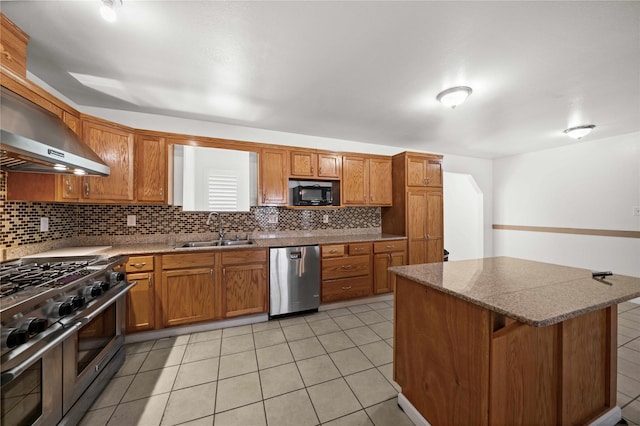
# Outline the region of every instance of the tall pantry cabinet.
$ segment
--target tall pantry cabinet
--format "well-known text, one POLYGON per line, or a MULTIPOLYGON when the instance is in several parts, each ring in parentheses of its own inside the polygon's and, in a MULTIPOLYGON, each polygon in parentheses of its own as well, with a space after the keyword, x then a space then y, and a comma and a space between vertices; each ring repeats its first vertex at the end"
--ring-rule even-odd
POLYGON ((436 262, 442 262, 444 249, 443 236, 443 198, 442 175, 442 156, 430 154, 404 152, 393 156, 393 203, 392 207, 382 209, 382 229, 384 233, 406 235, 408 240, 407 252, 408 258, 408 264, 416 264, 436 262))

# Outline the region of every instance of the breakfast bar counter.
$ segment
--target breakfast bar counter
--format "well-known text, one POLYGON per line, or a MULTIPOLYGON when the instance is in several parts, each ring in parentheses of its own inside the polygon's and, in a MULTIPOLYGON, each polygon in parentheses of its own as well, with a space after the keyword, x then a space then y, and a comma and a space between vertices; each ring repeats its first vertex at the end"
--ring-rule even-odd
POLYGON ((402 389, 398 402, 419 423, 435 425, 482 424, 615 424, 621 419, 620 409, 616 406, 617 304, 640 295, 640 278, 614 275, 595 280, 589 270, 505 257, 394 267, 389 270, 396 274, 394 341, 394 378, 402 389))

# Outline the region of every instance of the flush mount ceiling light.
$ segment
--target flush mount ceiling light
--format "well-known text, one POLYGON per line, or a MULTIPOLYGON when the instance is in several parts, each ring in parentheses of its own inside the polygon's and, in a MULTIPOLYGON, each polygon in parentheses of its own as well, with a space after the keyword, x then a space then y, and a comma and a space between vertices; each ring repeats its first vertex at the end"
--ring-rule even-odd
POLYGON ((102 4, 100 8, 100 13, 103 18, 104 19, 109 22, 114 22, 118 19, 115 10, 115 8, 118 3, 122 6, 122 0, 102 0, 102 4))
POLYGON ((564 133, 570 137, 576 139, 580 139, 585 136, 589 134, 596 126, 594 125, 581 125, 564 130, 564 133))
POLYGON ((445 105, 454 108, 464 102, 468 96, 472 93, 472 89, 467 86, 459 86, 445 89, 437 95, 436 99, 445 105))

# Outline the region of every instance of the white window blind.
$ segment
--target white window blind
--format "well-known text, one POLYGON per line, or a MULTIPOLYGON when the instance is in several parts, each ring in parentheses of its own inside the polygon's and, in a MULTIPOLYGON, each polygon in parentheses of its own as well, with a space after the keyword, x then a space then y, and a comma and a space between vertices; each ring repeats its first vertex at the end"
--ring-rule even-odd
POLYGON ((238 211, 238 178, 236 174, 226 172, 214 171, 214 173, 208 175, 208 210, 213 211, 238 211))

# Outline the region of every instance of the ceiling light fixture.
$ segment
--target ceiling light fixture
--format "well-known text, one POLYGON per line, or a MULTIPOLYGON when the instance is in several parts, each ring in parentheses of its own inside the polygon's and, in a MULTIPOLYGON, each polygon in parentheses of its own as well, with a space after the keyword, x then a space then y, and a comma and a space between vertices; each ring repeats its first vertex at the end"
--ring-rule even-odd
POLYGON ((102 4, 100 8, 100 13, 103 18, 104 19, 109 22, 115 22, 117 19, 117 15, 115 11, 115 7, 118 2, 122 5, 122 0, 102 0, 102 4))
POLYGON ((450 107, 454 109, 459 105, 463 103, 466 99, 472 92, 471 88, 467 86, 459 86, 445 89, 437 95, 436 99, 443 104, 450 107))
POLYGON ((581 125, 564 130, 564 133, 570 137, 576 139, 580 139, 583 137, 588 135, 596 126, 594 125, 581 125))

